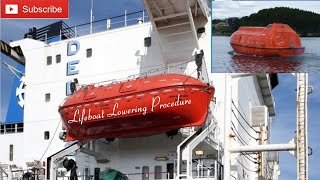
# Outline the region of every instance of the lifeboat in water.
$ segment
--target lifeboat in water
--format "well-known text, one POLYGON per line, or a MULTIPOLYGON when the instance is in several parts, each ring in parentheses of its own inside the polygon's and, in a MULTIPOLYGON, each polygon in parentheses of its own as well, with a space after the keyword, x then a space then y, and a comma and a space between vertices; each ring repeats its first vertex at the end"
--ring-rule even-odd
POLYGON ((139 78, 119 83, 114 83, 107 85, 90 85, 84 86, 66 99, 62 106, 59 107, 59 112, 63 121, 63 128, 65 131, 65 141, 82 140, 96 138, 110 138, 135 137, 152 135, 170 131, 185 127, 194 126, 201 126, 204 122, 207 116, 209 104, 214 93, 214 87, 204 83, 197 79, 189 76, 174 74, 161 75, 139 78))
POLYGON ((305 48, 301 46, 301 42, 299 37, 297 33, 286 24, 279 24, 273 23, 275 24, 270 24, 266 27, 240 27, 239 30, 233 33, 230 40, 230 43, 235 52, 242 54, 248 55, 263 56, 295 56, 300 55, 304 53, 305 48))

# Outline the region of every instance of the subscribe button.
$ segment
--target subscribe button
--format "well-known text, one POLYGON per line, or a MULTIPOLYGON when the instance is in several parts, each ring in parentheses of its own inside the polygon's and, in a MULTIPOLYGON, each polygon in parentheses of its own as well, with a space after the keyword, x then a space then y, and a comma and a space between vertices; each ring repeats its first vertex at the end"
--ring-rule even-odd
POLYGON ((68 0, 1 0, 1 18, 56 18, 68 18, 69 16, 69 9, 68 0))

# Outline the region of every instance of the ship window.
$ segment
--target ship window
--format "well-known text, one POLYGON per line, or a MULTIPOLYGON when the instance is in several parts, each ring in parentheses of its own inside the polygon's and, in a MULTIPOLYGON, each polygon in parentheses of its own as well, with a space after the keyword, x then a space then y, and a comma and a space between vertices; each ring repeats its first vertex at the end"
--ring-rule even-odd
POLYGON ((147 166, 143 166, 142 169, 142 180, 148 180, 149 178, 149 167, 147 166))
POLYGON ((92 48, 90 48, 86 50, 86 57, 91 57, 92 55, 92 48))
POLYGON ((162 179, 162 166, 155 166, 155 175, 154 179, 162 179))
POLYGON ((24 124, 22 123, 18 123, 17 126, 17 132, 23 132, 23 130, 24 124))
POLYGON ((4 134, 5 130, 5 125, 0 125, 0 134, 4 134))
POLYGON ((84 178, 85 180, 89 180, 90 178, 90 169, 88 168, 84 168, 84 178))
POLYGON ((12 161, 13 161, 13 147, 12 143, 9 147, 9 160, 12 161))
POLYGON ((50 93, 46 93, 45 96, 45 102, 49 102, 50 100, 50 93))
POLYGON ((273 26, 272 25, 268 25, 267 28, 272 28, 273 26))
POLYGON ((95 168, 94 171, 94 180, 99 180, 99 178, 100 168, 95 168))
POLYGON ((51 65, 52 63, 52 56, 47 56, 47 65, 51 65))
POLYGON ((56 63, 60 63, 61 61, 61 54, 57 54, 59 55, 56 55, 56 63))
POLYGON ((285 26, 281 25, 281 28, 285 28, 285 26))
POLYGON ((45 131, 44 134, 44 139, 47 140, 50 138, 50 134, 49 131, 45 131))
POLYGON ((15 124, 8 124, 6 125, 5 126, 5 133, 15 133, 15 124))

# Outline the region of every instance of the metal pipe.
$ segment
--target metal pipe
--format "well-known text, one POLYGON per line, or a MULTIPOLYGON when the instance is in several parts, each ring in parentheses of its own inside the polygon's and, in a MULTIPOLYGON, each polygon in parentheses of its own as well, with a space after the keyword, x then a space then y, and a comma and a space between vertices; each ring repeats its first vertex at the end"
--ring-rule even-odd
POLYGON ((225 74, 225 89, 224 108, 224 146, 224 180, 230 180, 231 168, 231 155, 229 149, 230 141, 231 123, 231 110, 232 90, 232 78, 229 74, 225 74))
POLYGON ((243 146, 234 146, 229 148, 229 152, 233 153, 246 152, 254 152, 271 151, 283 151, 296 150, 296 144, 267 144, 267 145, 243 146))

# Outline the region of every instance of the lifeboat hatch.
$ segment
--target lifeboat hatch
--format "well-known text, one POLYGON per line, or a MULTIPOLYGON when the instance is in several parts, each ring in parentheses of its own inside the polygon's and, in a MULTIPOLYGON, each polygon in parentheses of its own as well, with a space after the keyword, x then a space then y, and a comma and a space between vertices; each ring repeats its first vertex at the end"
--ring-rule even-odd
POLYGON ((94 92, 87 92, 84 97, 84 100, 88 100, 93 99, 97 96, 96 95, 94 92))
POLYGON ((120 92, 120 93, 131 92, 136 90, 137 88, 137 84, 140 83, 140 80, 135 80, 137 81, 129 81, 125 82, 121 85, 120 92))

